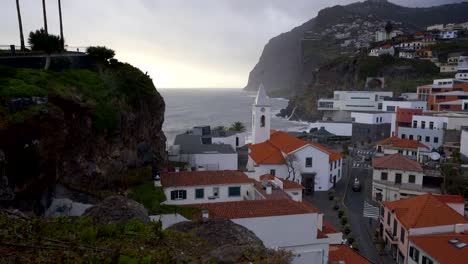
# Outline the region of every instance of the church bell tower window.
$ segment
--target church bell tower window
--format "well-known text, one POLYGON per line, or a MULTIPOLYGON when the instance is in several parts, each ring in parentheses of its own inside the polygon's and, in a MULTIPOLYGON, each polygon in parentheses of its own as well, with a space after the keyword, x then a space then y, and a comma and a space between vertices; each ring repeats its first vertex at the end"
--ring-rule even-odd
POLYGON ((260 123, 261 127, 265 127, 265 116, 263 115, 262 114, 261 118, 260 122, 261 121, 260 123))

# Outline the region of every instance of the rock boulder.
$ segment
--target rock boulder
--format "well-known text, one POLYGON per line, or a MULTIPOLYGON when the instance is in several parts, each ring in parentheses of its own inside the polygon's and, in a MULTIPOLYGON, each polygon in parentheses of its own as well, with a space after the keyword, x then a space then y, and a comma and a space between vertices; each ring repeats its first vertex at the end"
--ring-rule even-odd
POLYGON ((83 215, 92 217, 96 223, 105 224, 112 224, 125 223, 135 218, 140 220, 145 223, 149 223, 150 219, 147 211, 142 204, 121 195, 115 195, 107 198, 98 204, 91 207, 86 210, 83 215))

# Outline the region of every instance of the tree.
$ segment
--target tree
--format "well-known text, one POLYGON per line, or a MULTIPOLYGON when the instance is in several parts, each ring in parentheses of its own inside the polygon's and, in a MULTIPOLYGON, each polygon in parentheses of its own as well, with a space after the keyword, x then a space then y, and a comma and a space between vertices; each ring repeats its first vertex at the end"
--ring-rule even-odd
POLYGON ((58 0, 59 17, 60 29, 61 48, 61 50, 64 50, 64 41, 63 30, 62 13, 61 4, 61 0, 58 0))
POLYGON ((25 50, 25 46, 24 39, 23 30, 21 14, 19 2, 19 0, 16 0, 17 13, 19 26, 20 36, 20 40, 21 50, 25 50))
POLYGON ((244 132, 246 129, 245 125, 242 122, 238 121, 236 122, 235 122, 231 125, 229 129, 230 131, 239 132, 244 132))
POLYGON ((44 27, 46 33, 48 34, 47 18, 46 9, 46 7, 45 0, 42 0, 43 11, 44 27))
POLYGON ((94 58, 99 62, 108 63, 110 59, 112 59, 115 55, 115 51, 104 46, 91 46, 93 47, 88 47, 86 52, 87 52, 89 56, 94 58))
POLYGON ((387 22, 386 27, 385 25, 385 30, 387 34, 390 34, 393 30, 393 24, 391 22, 387 22))
POLYGON ((293 181, 295 181, 296 174, 298 163, 297 157, 293 154, 288 154, 285 158, 286 164, 288 171, 288 177, 285 179, 290 179, 293 181))
POLYGON ((37 51, 44 51, 47 55, 46 59, 46 63, 44 69, 49 69, 51 58, 51 54, 55 52, 60 50, 61 43, 60 36, 50 35, 43 29, 41 29, 30 33, 28 41, 31 46, 31 49, 37 51))

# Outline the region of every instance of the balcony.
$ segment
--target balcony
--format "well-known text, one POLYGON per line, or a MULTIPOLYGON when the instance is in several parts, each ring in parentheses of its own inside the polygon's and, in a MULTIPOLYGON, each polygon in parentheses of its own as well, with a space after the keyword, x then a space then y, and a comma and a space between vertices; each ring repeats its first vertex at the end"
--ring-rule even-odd
POLYGON ((391 231, 389 227, 388 226, 385 230, 385 232, 387 236, 388 237, 391 244, 396 244, 398 243, 398 239, 397 236, 394 236, 391 231))

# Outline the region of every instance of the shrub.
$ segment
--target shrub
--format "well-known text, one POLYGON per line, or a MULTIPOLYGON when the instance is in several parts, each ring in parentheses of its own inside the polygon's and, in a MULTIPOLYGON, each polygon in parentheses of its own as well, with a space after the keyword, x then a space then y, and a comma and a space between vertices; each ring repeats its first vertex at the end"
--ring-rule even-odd
POLYGON ((357 242, 355 241, 354 241, 351 246, 352 246, 352 247, 355 251, 359 251, 359 247, 357 242))
POLYGON ((344 210, 343 209, 339 209, 338 212, 338 217, 341 218, 344 214, 344 210))
POLYGON ((334 210, 338 210, 339 208, 339 204, 337 203, 335 203, 333 207, 334 210))
POLYGON ((345 234, 349 234, 351 231, 351 225, 350 224, 346 224, 344 227, 344 232, 345 234))
POLYGON ((104 46, 91 46, 93 47, 88 47, 86 51, 90 57, 92 57, 98 61, 101 62, 106 62, 111 59, 115 56, 115 51, 104 46))
POLYGON ((347 235, 347 240, 349 244, 353 244, 354 241, 355 243, 355 239, 353 234, 351 233, 347 235))
POLYGON ((341 224, 344 225, 348 223, 348 218, 346 216, 342 216, 344 217, 341 217, 341 224))
POLYGON ((49 54, 59 50, 61 49, 61 41, 60 37, 55 35, 47 34, 44 29, 40 29, 30 33, 29 37, 28 42, 31 46, 32 50, 37 51, 43 51, 49 54))

